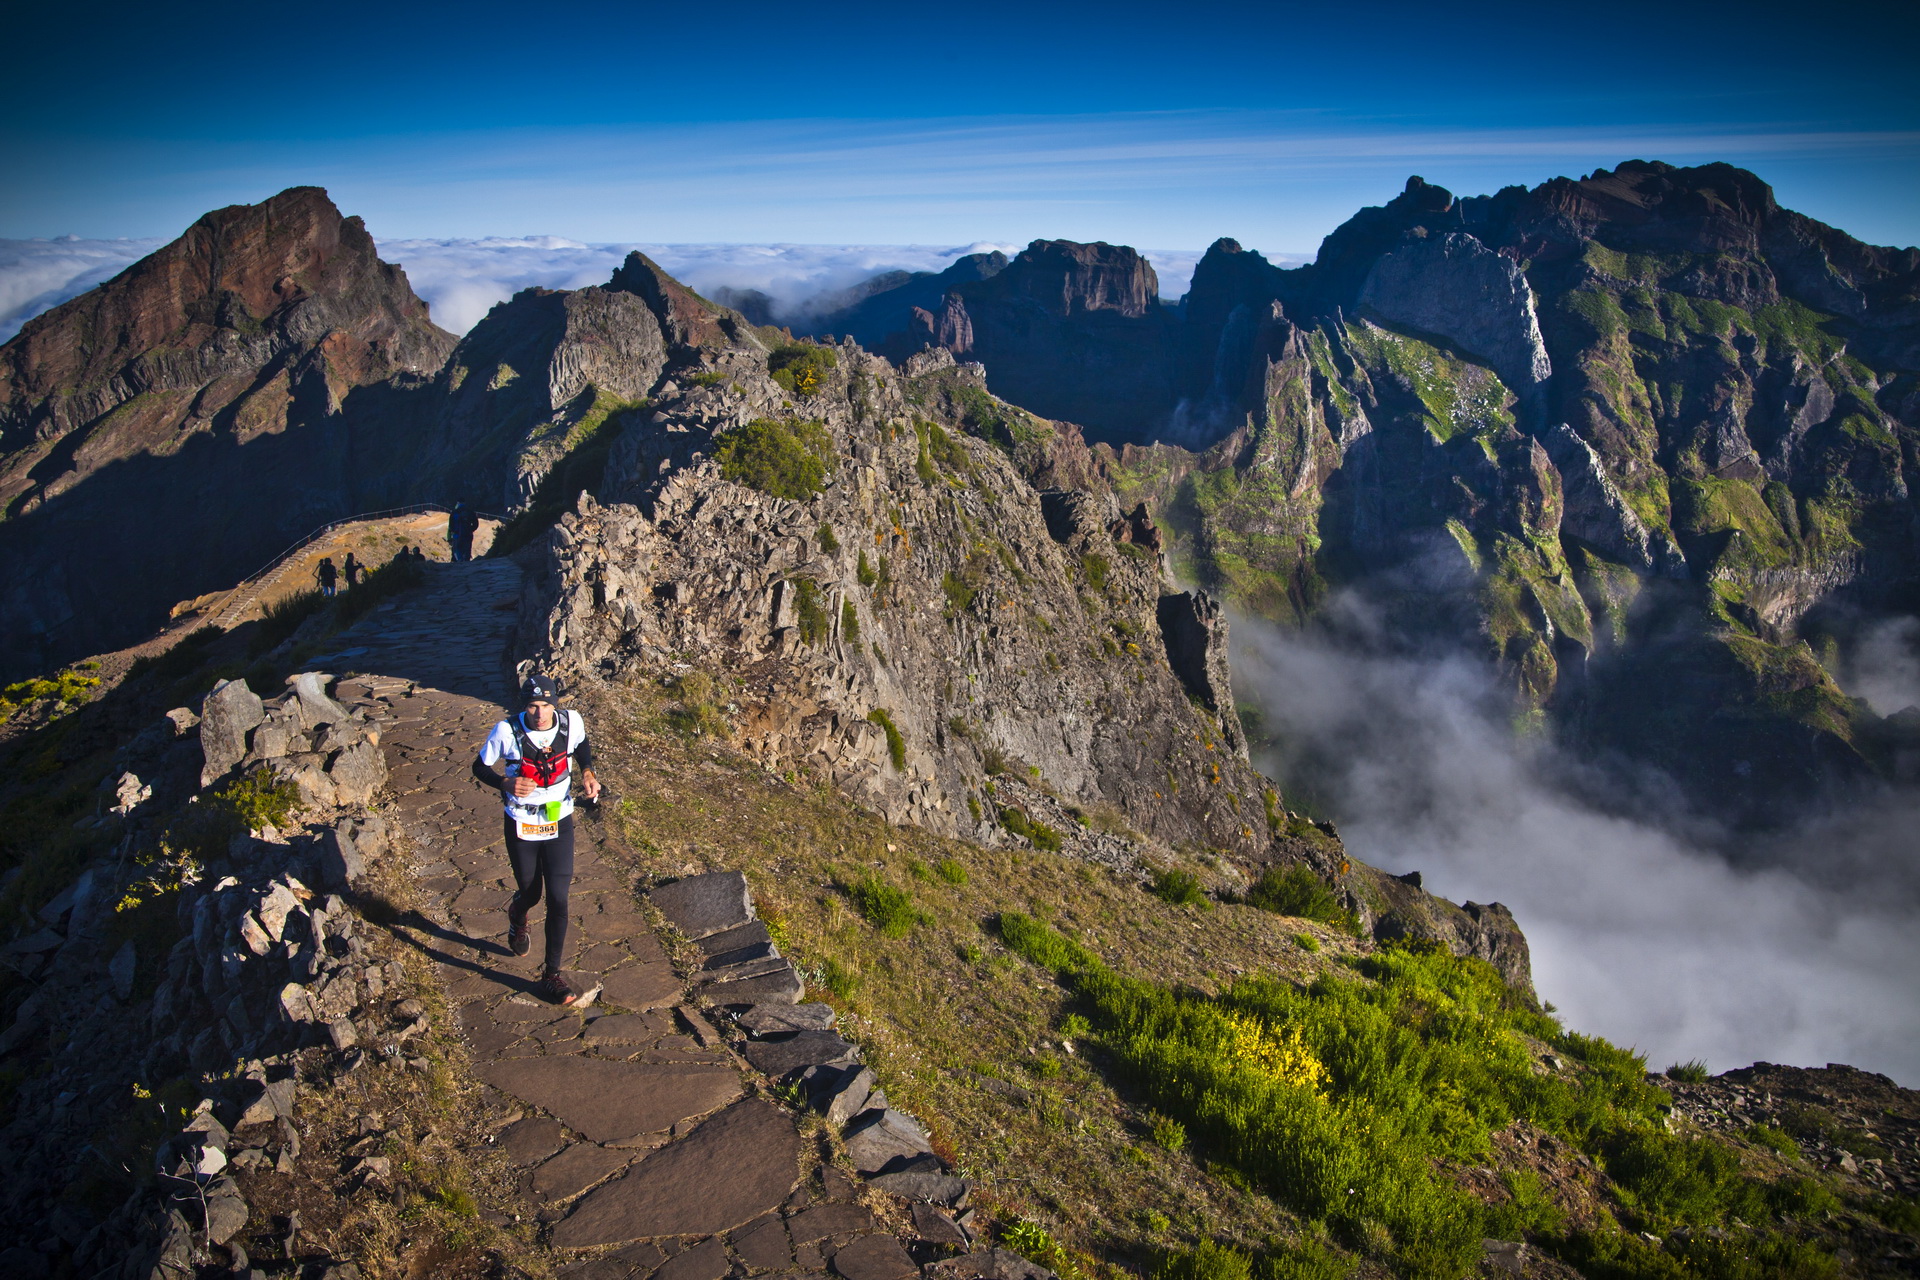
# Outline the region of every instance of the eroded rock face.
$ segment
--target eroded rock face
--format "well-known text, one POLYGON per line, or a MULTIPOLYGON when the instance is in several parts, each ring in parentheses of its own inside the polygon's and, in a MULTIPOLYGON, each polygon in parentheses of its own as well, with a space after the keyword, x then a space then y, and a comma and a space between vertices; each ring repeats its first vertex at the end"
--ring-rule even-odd
MULTIPOLYGON (((987 766, 1040 777, 1070 804, 1117 807, 1158 839, 1203 842, 1253 866, 1272 857, 1260 777, 1245 764, 1221 655, 1224 628, 1209 606, 1171 590, 1150 547, 1151 521, 1125 519, 1108 495, 1035 492, 1006 453, 955 424, 916 431, 914 423, 937 399, 881 360, 845 343, 826 387, 794 410, 826 423, 838 458, 823 494, 804 503, 781 500, 724 479, 710 456, 714 432, 753 416, 785 416, 785 394, 742 356, 727 358, 728 383, 664 398, 647 424, 629 427, 611 459, 601 497, 563 520, 542 551, 540 635, 526 637, 527 652, 549 649, 552 663, 581 673, 660 669, 675 652, 733 680, 735 741, 774 767, 809 766, 894 820, 984 839, 1002 839, 987 766), (1181 666, 1203 692, 1193 701, 1171 662, 1160 602, 1167 595, 1181 666), (900 735, 897 764, 881 716, 900 735)), ((935 362, 922 378, 951 378, 955 366, 935 362)))
POLYGON ((1468 234, 1452 233, 1443 235, 1413 234, 1375 263, 1360 290, 1358 303, 1387 321, 1450 340, 1469 353, 1486 361, 1511 391, 1538 408, 1552 367, 1538 324, 1532 290, 1518 264, 1492 251, 1468 234))

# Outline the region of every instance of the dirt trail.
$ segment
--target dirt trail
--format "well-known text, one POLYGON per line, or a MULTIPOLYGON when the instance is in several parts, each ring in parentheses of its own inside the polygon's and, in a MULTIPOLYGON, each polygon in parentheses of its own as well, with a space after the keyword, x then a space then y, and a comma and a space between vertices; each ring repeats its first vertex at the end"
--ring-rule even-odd
POLYGON ((509 696, 508 638, 521 571, 508 561, 431 568, 428 585, 380 609, 342 636, 341 650, 315 663, 357 674, 340 679, 338 696, 370 707, 380 719, 394 817, 409 839, 427 924, 403 930, 437 962, 437 976, 471 1053, 475 1077, 498 1092, 496 1141, 520 1167, 524 1215, 553 1223, 552 1241, 569 1258, 563 1274, 609 1280, 660 1274, 661 1280, 708 1280, 763 1271, 836 1273, 850 1280, 903 1280, 920 1272, 901 1244, 858 1200, 860 1183, 830 1165, 695 1006, 624 875, 609 861, 600 820, 581 811, 568 969, 596 1001, 584 1010, 558 1008, 534 994, 544 903, 534 914, 535 955, 514 959, 503 946, 511 885, 497 794, 480 787, 467 772, 475 751, 509 696))

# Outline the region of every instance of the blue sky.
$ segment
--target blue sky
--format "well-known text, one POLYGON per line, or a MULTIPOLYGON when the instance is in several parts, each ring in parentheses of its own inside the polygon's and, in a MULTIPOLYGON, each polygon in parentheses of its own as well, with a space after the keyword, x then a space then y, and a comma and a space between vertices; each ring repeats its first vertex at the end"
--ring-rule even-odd
POLYGON ((1774 183, 1784 202, 1878 243, 1920 243, 1920 100, 1911 70, 1920 6, 1714 4, 1260 5, 501 5, 470 3, 330 7, 209 4, 92 9, 82 21, 46 6, 9 22, 15 50, 31 50, 0 84, 0 236, 171 236, 206 209, 317 182, 383 237, 562 235, 585 241, 895 243, 1021 242, 1042 235, 1186 248, 1229 234, 1269 251, 1306 251, 1356 207, 1390 197, 1410 172, 1468 193, 1644 157, 1743 163, 1774 183))

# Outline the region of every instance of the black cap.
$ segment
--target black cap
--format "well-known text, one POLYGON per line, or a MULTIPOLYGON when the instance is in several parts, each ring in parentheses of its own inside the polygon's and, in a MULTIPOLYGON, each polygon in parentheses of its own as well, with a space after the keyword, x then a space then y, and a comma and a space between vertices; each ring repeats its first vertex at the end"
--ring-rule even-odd
POLYGON ((523 687, 523 702, 527 704, 537 701, 557 702, 560 692, 558 682, 544 675, 535 674, 528 677, 523 687))

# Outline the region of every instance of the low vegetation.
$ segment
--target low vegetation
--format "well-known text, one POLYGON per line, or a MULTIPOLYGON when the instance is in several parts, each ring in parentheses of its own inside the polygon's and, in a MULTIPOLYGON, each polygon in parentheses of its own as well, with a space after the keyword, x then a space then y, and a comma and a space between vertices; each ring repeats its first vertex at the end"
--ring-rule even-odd
POLYGON ((769 356, 768 366, 772 380, 788 393, 803 397, 810 397, 818 392, 824 382, 827 372, 837 366, 837 356, 832 348, 805 343, 795 343, 777 347, 769 356))
POLYGON ((1269 867, 1247 893, 1248 904, 1279 914, 1312 920, 1355 934, 1359 928, 1358 918, 1335 895, 1329 886, 1304 865, 1296 863, 1283 867, 1269 867))
POLYGON ((813 421, 781 421, 758 419, 724 431, 715 437, 714 454, 725 478, 778 498, 801 502, 820 493, 836 459, 831 438, 823 424, 813 421))

